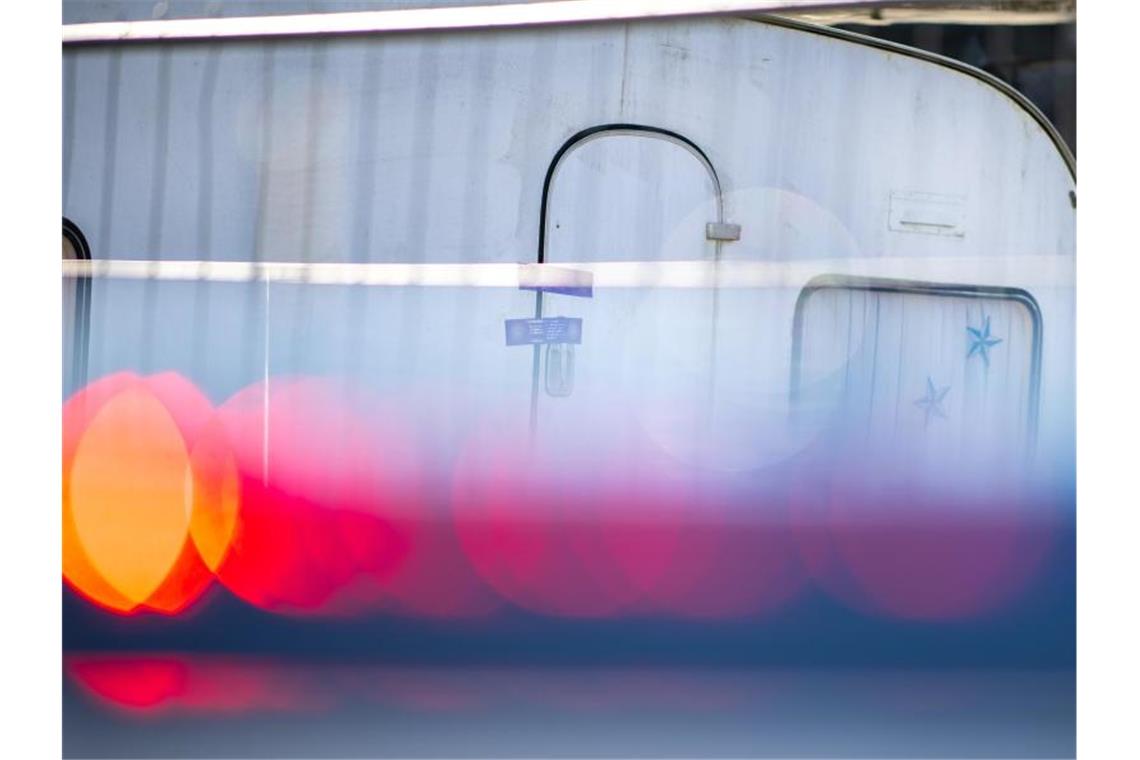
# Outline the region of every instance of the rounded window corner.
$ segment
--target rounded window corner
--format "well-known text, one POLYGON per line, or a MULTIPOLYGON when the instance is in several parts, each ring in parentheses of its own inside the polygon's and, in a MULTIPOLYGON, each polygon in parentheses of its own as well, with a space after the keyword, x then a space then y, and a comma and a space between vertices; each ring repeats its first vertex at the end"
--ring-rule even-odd
POLYGON ((78 226, 64 215, 62 219, 63 249, 63 259, 91 260, 91 251, 86 237, 78 226))

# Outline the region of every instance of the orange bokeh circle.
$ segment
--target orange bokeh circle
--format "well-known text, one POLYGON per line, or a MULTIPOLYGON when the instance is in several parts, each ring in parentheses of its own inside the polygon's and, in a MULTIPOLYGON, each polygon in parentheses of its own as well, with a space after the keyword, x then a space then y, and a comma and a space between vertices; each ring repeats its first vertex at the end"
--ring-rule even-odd
MULTIPOLYGON (((194 471, 192 453, 213 415, 212 405, 191 382, 171 371, 143 378, 128 371, 101 378, 66 401, 63 412, 63 576, 84 597, 119 614, 147 610, 174 615, 201 596, 213 578, 212 568, 204 561, 191 529, 203 521, 195 515, 211 511, 207 501, 222 492, 213 487, 213 470, 194 471)), ((210 525, 197 529, 200 536, 210 535, 210 525)))

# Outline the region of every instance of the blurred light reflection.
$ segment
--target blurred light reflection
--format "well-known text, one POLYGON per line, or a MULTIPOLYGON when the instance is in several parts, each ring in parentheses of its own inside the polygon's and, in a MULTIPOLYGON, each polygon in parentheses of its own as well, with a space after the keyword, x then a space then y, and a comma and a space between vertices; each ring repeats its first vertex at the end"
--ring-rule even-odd
POLYGON ((121 372, 93 382, 64 405, 64 576, 86 598, 112 611, 178 613, 199 597, 214 578, 245 602, 274 613, 344 617, 390 613, 438 619, 482 618, 511 606, 542 615, 577 618, 658 617, 734 619, 771 614, 814 587, 864 614, 930 621, 974 618, 998 610, 1027 588, 1051 545, 1059 489, 1014 460, 991 461, 952 453, 938 457, 832 435, 781 465, 736 473, 675 460, 621 411, 620 398, 588 417, 564 420, 547 438, 496 420, 450 429, 415 425, 413 410, 340 377, 273 377, 242 389, 216 408, 186 378, 170 372, 146 377, 121 372))

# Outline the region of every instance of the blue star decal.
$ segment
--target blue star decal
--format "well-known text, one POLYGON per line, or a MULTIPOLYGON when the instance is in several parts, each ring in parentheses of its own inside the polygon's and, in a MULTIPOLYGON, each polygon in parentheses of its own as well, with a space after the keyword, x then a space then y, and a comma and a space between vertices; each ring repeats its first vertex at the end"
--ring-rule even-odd
POLYGON ((989 356, 988 352, 990 348, 1002 342, 1002 339, 992 337, 990 331, 990 317, 985 315, 982 327, 979 329, 967 326, 967 330, 970 342, 970 347, 966 358, 968 359, 977 354, 981 356, 987 368, 989 364, 989 356))
POLYGON ((949 386, 938 388, 934 385, 933 381, 928 375, 927 382, 926 396, 915 401, 915 405, 924 410, 925 416, 924 425, 928 425, 932 416, 937 416, 946 419, 946 415, 942 409, 941 404, 950 389, 949 386))

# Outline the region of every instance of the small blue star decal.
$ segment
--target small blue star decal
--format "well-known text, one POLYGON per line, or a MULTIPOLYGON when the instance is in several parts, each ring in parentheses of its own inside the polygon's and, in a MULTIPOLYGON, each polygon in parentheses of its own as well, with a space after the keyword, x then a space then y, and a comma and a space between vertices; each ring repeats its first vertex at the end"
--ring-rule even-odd
POLYGON ((943 418, 947 418, 941 407, 941 404, 951 387, 948 386, 937 389, 932 380, 928 375, 927 382, 926 396, 915 401, 915 405, 924 410, 925 416, 924 424, 928 426, 931 416, 937 416, 943 418))
POLYGON ((990 328, 990 317, 985 315, 983 325, 980 329, 967 326, 970 343, 969 351, 966 358, 968 359, 977 353, 981 356, 987 368, 989 364, 989 356, 988 352, 990 348, 1002 342, 1002 339, 991 337, 990 328))

